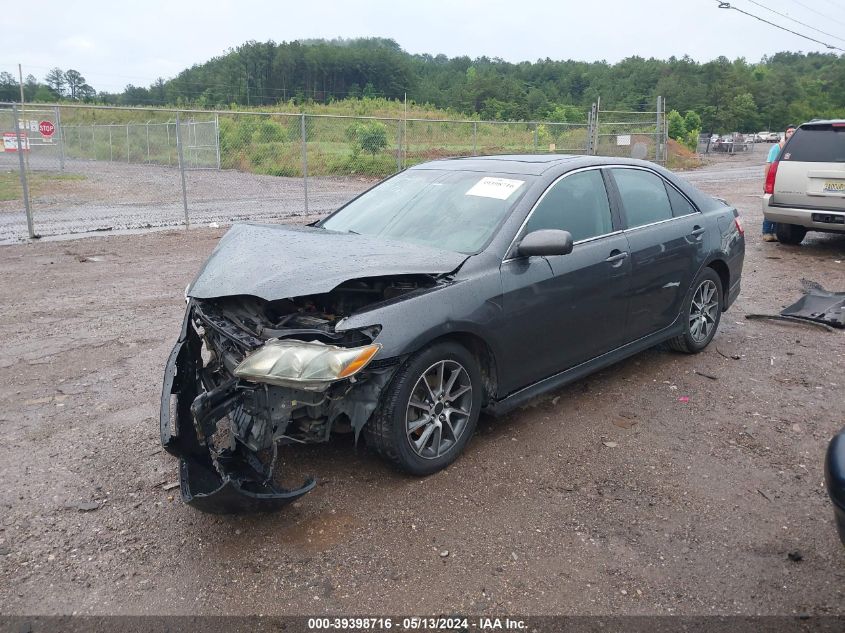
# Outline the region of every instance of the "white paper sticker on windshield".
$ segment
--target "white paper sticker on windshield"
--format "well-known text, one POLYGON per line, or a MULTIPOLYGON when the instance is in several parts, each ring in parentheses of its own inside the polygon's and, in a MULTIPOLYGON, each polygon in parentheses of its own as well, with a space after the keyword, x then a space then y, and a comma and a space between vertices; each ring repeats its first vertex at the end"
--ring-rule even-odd
POLYGON ((484 177, 471 188, 465 195, 484 197, 505 200, 517 190, 525 181, 492 177, 484 177))

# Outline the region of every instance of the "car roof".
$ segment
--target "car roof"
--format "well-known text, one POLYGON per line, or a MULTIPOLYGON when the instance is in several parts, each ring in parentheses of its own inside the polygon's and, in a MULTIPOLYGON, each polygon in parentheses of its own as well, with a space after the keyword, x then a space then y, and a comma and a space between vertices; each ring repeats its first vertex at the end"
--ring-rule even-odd
POLYGON ((815 126, 820 125, 845 124, 845 119, 835 119, 815 120, 816 119, 809 121, 802 124, 798 127, 815 126))
POLYGON ((459 171, 495 172, 502 173, 530 175, 541 175, 550 169, 564 165, 568 168, 576 168, 589 165, 622 164, 651 165, 645 161, 614 157, 604 157, 588 155, 538 154, 523 154, 521 155, 500 155, 442 159, 419 164, 409 169, 441 169, 459 171))

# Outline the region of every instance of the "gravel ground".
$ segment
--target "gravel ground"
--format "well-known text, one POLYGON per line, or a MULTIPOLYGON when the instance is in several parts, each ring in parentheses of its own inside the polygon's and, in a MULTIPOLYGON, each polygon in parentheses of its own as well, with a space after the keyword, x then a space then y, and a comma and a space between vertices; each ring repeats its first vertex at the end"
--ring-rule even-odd
MULTIPOLYGON (((31 195, 35 234, 42 236, 70 235, 98 231, 122 232, 143 229, 176 227, 184 224, 185 216, 180 172, 176 167, 73 160, 67 162, 65 173, 83 177, 71 180, 53 180, 41 186, 31 195)), ((186 194, 190 224, 206 226, 213 222, 227 224, 248 219, 266 221, 290 220, 309 213, 328 213, 372 185, 378 179, 358 177, 308 177, 308 206, 306 210, 304 179, 256 175, 230 170, 196 170, 186 172, 186 194)), ((18 243, 28 237, 24 207, 22 199, 0 202, 0 244, 18 243)), ((0 169, 17 171, 17 166, 7 160, 0 163, 0 169)), ((51 163, 43 166, 55 171, 57 166, 51 163)))
POLYGON ((541 398, 501 419, 482 418, 478 434, 463 457, 446 470, 423 480, 398 474, 365 449, 343 438, 326 446, 285 449, 280 456, 292 482, 312 473, 319 478, 317 490, 277 514, 223 518, 201 514, 179 502, 175 461, 158 447, 157 410, 162 369, 183 317, 183 289, 224 231, 208 228, 12 245, 0 248, 0 409, 5 440, 0 446, 0 607, 5 614, 428 614, 458 612, 507 614, 845 614, 845 550, 838 541, 823 483, 823 456, 827 441, 845 422, 844 387, 845 335, 800 325, 745 320, 747 313, 775 313, 801 296, 802 277, 845 291, 845 237, 811 235, 800 248, 759 242, 761 156, 726 157, 689 176, 709 193, 728 199, 744 212, 748 243, 742 295, 725 317, 714 344, 697 357, 653 349, 541 398))

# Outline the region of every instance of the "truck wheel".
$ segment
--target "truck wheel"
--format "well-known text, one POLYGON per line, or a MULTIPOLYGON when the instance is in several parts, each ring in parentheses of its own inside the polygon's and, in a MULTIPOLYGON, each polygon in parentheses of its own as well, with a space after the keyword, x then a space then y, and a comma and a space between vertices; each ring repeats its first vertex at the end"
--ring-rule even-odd
POLYGON ((796 245, 800 244, 806 235, 807 231, 807 228, 802 226, 791 224, 777 223, 776 230, 776 234, 778 241, 785 244, 796 245))

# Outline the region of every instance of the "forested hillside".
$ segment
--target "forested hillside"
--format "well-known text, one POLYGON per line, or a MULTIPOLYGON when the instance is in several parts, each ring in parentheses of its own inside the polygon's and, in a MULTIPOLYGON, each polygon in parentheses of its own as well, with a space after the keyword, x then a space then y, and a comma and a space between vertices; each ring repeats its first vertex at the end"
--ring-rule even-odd
POLYGON ((845 117, 845 57, 834 54, 780 53, 758 61, 718 59, 701 63, 686 57, 661 60, 633 56, 616 63, 542 60, 512 64, 499 59, 418 55, 407 54, 393 39, 372 38, 351 40, 246 43, 221 56, 191 67, 168 81, 161 79, 148 87, 128 86, 121 95, 98 94, 96 101, 129 105, 191 105, 203 107, 276 106, 286 110, 309 103, 326 103, 348 98, 377 97, 411 101, 486 119, 574 121, 584 116, 585 109, 600 95, 604 106, 615 109, 651 110, 658 95, 664 96, 668 107, 683 113, 692 109, 701 115, 704 131, 782 129, 787 123, 800 122, 816 117, 845 117))

